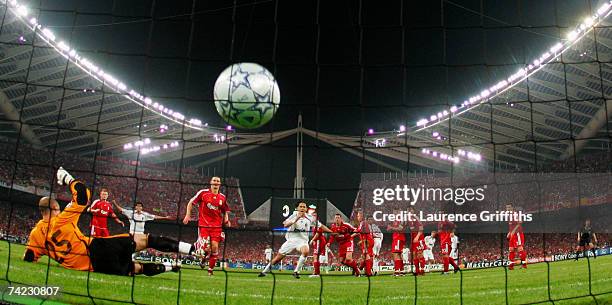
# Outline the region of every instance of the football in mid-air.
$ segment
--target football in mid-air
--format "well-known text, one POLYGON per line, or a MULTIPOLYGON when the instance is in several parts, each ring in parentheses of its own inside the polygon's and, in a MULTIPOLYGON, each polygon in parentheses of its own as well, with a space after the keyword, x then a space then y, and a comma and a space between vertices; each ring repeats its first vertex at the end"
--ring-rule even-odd
POLYGON ((230 66, 223 71, 217 79, 214 88, 214 97, 216 109, 225 122, 235 127, 245 129, 253 129, 261 127, 268 123, 272 118, 278 109, 280 101, 280 92, 279 87, 274 77, 267 69, 260 65, 255 63, 238 63, 230 66))

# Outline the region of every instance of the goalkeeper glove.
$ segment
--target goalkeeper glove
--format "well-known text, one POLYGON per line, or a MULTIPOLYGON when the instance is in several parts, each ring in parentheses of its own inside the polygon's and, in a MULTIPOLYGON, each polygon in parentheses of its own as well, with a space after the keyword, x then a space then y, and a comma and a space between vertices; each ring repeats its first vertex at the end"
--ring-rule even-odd
POLYGON ((69 185, 72 181, 76 180, 62 167, 59 167, 59 168, 57 172, 57 183, 60 185, 69 185))

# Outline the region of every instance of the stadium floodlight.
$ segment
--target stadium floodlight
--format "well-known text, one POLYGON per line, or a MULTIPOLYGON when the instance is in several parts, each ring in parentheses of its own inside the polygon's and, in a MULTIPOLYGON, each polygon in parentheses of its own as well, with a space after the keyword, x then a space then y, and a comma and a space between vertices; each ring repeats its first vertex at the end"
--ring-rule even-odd
POLYGON ((368 135, 370 135, 374 134, 374 129, 370 128, 367 130, 368 135))
POLYGON ((127 85, 111 75, 107 74, 92 63, 88 59, 84 58, 74 49, 70 49, 65 42, 57 43, 55 34, 48 28, 43 27, 35 17, 27 19, 29 12, 26 6, 19 4, 17 0, 9 0, 9 9, 36 33, 40 37, 60 54, 67 58, 83 71, 112 89, 120 93, 130 92, 129 95, 124 95, 127 99, 160 115, 177 123, 193 129, 202 130, 198 124, 188 124, 185 120, 184 116, 171 109, 152 109, 148 107, 151 103, 146 103, 143 95, 128 87, 127 85))
POLYGON ((435 131, 432 133, 432 137, 436 138, 440 135, 439 132, 435 131))
POLYGON ((431 115, 430 117, 430 121, 435 121, 437 118, 437 116, 435 115, 431 115))
POLYGON ((453 113, 457 111, 458 107, 456 106, 451 106, 450 108, 450 112, 453 113))
POLYGON ((574 31, 570 31, 567 35, 567 39, 570 41, 573 41, 578 37, 579 33, 577 30, 572 30, 574 31))
POLYGON ((47 38, 52 41, 55 41, 56 38, 53 32, 47 28, 44 28, 42 31, 43 35, 47 38))
POLYGON ((429 150, 425 148, 423 148, 422 151, 423 154, 428 154, 429 152, 429 150))
POLYGON ((611 5, 611 3, 607 2, 609 3, 605 3, 598 9, 597 14, 599 16, 604 16, 607 12, 609 9, 611 5))
POLYGON ((427 124, 428 122, 428 120, 424 118, 422 120, 421 118, 418 122, 417 120, 417 126, 423 126, 427 124))
POLYGON ((399 130, 401 132, 405 132, 406 130, 406 126, 404 125, 400 125, 399 130))
POLYGON ((27 7, 23 5, 18 5, 16 8, 16 10, 19 16, 23 17, 27 17, 27 16, 29 13, 29 11, 27 7))

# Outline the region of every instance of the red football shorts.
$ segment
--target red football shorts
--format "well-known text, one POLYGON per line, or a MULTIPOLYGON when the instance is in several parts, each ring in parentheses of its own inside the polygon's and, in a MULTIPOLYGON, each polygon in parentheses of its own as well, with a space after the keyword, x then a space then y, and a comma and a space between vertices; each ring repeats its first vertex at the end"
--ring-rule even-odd
POLYGON ((402 251, 404 248, 405 244, 405 240, 399 239, 393 239, 392 244, 392 253, 402 253, 402 251))
POLYGON ((95 226, 91 226, 91 237, 106 237, 110 236, 110 234, 108 228, 104 228, 95 226))
POLYGON ((512 235, 511 234, 509 241, 509 247, 514 248, 516 248, 520 246, 524 246, 524 234, 522 233, 516 233, 512 235))
POLYGON ((339 245, 339 255, 340 257, 345 258, 347 253, 351 253, 355 250, 354 249, 353 241, 349 241, 351 242, 346 242, 339 245))

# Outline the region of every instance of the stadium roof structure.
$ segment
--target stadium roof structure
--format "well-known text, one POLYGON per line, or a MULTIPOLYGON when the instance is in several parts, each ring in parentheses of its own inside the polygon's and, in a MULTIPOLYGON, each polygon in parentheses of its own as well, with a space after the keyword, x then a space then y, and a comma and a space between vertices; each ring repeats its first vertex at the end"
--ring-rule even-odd
POLYGON ((226 155, 202 161, 201 156, 229 150, 227 143, 231 144, 230 155, 240 154, 255 148, 302 132, 319 140, 395 170, 403 170, 374 157, 379 156, 441 170, 449 169, 451 163, 463 163, 469 155, 510 165, 532 163, 537 153, 539 159, 558 160, 571 156, 583 149, 595 149, 609 145, 608 129, 612 102, 606 98, 612 95, 612 35, 608 18, 612 5, 607 1, 595 15, 577 27, 566 41, 558 44, 520 71, 481 93, 475 98, 440 108, 440 112, 420 121, 413 127, 403 127, 399 130, 361 135, 338 135, 298 128, 270 133, 229 132, 223 128, 209 126, 194 118, 190 119, 132 90, 112 75, 106 74, 29 15, 26 9, 14 0, 0 1, 0 6, 9 6, 3 24, 0 48, 0 126, 5 137, 14 138, 19 134, 32 145, 85 155, 108 152, 129 154, 123 150, 125 143, 134 143, 133 155, 145 146, 146 138, 155 139, 151 151, 155 150, 158 156, 150 161, 190 160, 197 166, 223 159, 226 155), (169 126, 165 132, 160 131, 159 125, 169 126), (179 150, 173 143, 180 138, 179 150))

